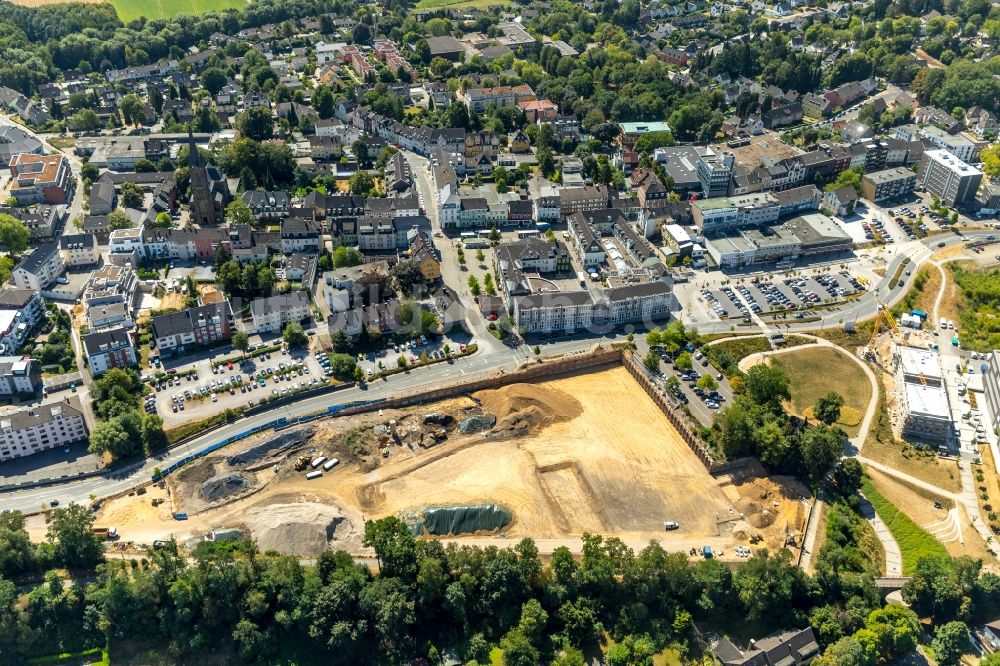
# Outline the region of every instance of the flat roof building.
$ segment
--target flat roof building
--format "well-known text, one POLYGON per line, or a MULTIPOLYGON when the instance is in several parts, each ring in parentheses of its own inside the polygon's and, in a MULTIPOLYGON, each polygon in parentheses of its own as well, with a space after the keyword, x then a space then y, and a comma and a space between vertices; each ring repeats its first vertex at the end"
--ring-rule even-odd
POLYGON ((919 174, 918 183, 929 193, 938 197, 943 205, 951 207, 962 206, 974 201, 983 177, 983 172, 961 160, 947 150, 926 150, 923 155, 918 170, 919 174))

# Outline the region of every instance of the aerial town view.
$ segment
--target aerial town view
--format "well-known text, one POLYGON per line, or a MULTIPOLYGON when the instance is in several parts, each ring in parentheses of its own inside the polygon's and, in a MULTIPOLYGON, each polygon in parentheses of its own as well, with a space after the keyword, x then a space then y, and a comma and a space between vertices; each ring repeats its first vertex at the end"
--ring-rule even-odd
POLYGON ((0 0, 0 664, 558 666, 1000 666, 1000 2, 993 0, 162 0, 0 0))

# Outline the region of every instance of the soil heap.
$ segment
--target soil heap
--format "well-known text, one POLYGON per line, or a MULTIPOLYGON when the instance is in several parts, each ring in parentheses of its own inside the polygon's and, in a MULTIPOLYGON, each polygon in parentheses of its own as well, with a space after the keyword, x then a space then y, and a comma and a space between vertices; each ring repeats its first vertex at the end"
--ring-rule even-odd
POLYGON ((518 383, 502 387, 498 389, 478 392, 474 396, 480 403, 483 409, 497 415, 496 434, 501 435, 522 435, 550 424, 570 420, 580 415, 584 409, 577 399, 563 391, 544 388, 535 384, 518 383))
POLYGON ((283 554, 291 554, 303 556, 316 556, 330 548, 333 542, 353 538, 353 525, 337 507, 313 502, 294 502, 256 507, 253 513, 246 518, 246 524, 257 544, 260 551, 275 550, 283 554))
POLYGON ((210 501, 221 499, 250 490, 250 482, 241 474, 235 473, 231 473, 213 477, 207 480, 201 485, 200 492, 200 496, 204 499, 210 501))

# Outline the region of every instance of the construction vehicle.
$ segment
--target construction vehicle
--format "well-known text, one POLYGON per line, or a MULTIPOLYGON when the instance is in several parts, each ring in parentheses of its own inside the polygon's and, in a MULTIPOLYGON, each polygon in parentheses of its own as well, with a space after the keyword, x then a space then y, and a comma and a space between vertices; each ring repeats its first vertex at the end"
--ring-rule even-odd
POLYGON ((295 471, 303 471, 310 463, 312 459, 308 456, 300 456, 296 461, 294 465, 295 471))
POLYGON ((115 527, 92 527, 93 534, 104 540, 115 540, 119 538, 119 533, 115 527))
POLYGON ((874 362, 876 361, 876 348, 875 343, 881 331, 881 325, 884 321, 887 330, 894 336, 898 336, 900 332, 891 311, 882 303, 876 298, 878 309, 873 328, 872 334, 866 347, 863 354, 865 359, 874 362))

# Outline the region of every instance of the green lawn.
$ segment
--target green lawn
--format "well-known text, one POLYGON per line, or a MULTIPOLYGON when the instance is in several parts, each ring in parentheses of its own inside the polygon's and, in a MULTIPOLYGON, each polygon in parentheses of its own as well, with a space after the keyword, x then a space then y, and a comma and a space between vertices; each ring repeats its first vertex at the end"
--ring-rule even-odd
POLYGON ((244 0, 112 0, 113 5, 120 19, 126 24, 143 16, 150 19, 169 18, 181 13, 192 14, 198 14, 209 11, 219 11, 231 8, 243 9, 248 3, 244 0))
POLYGON ((866 475, 863 486, 863 493, 870 502, 879 516, 885 523, 899 545, 903 562, 903 574, 907 576, 911 575, 919 558, 934 555, 948 556, 948 552, 942 544, 915 523, 907 516, 878 492, 866 475))
POLYGON ((829 347, 815 346, 773 356, 771 361, 784 370, 789 377, 793 411, 799 415, 811 415, 811 409, 817 399, 832 390, 840 394, 845 401, 839 426, 852 437, 858 433, 861 421, 871 399, 872 394, 870 382, 862 369, 844 353, 829 347))

